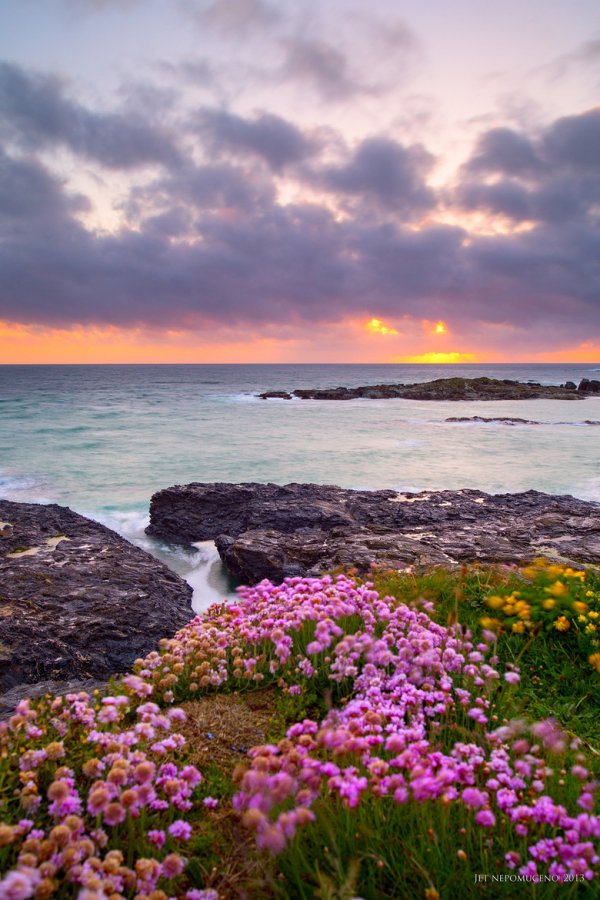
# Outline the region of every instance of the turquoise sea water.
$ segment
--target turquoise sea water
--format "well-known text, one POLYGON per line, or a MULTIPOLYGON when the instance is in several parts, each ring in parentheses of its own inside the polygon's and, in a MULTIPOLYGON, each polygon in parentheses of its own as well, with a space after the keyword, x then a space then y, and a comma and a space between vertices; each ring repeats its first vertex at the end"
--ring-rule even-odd
POLYGON ((409 383, 456 375, 496 377, 553 384, 600 377, 600 364, 454 365, 450 366, 374 365, 180 365, 0 366, 0 496, 8 499, 60 503, 99 520, 167 561, 194 584, 197 609, 228 589, 211 544, 190 552, 151 540, 143 534, 151 493, 165 486, 192 481, 310 481, 351 487, 414 490, 470 487, 496 492, 536 489, 600 501, 600 426, 586 425, 585 420, 600 421, 600 396, 578 401, 538 400, 452 403, 403 400, 307 401, 260 401, 255 395, 261 390, 400 382, 409 383), (454 424, 443 421, 449 416, 514 416, 543 423, 538 425, 454 424))

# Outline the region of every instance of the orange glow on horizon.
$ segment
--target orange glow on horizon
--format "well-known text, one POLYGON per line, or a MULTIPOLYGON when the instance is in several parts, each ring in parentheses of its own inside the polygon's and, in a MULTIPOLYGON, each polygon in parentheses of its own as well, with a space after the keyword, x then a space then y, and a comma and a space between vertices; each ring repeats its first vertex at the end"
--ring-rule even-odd
POLYGON ((398 358, 394 361, 398 362, 421 364, 444 364, 467 363, 474 363, 483 361, 472 353, 455 351, 451 352, 428 352, 418 355, 398 358))
POLYGON ((464 350, 435 351, 430 349, 435 333, 435 323, 403 318, 401 332, 377 319, 368 322, 350 319, 336 323, 280 328, 270 333, 211 329, 191 331, 174 326, 164 331, 106 326, 75 326, 71 328, 53 328, 0 321, 0 364, 209 363, 404 363, 421 364, 551 362, 600 364, 600 344, 590 342, 539 351, 529 344, 526 352, 507 349, 516 345, 505 336, 487 343, 477 330, 462 340, 464 350))

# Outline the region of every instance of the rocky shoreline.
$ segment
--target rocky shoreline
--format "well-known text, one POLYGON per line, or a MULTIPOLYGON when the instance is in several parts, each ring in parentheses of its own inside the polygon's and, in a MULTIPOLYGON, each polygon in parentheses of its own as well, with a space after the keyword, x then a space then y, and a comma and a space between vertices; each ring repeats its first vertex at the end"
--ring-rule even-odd
POLYGON ((493 495, 475 490, 399 493, 391 490, 359 491, 313 484, 258 484, 194 483, 161 490, 152 497, 148 533, 172 541, 186 543, 214 539, 228 573, 242 582, 253 583, 267 577, 276 582, 290 576, 316 575, 342 566, 366 573, 372 564, 393 568, 443 566, 454 567, 466 562, 511 563, 528 561, 537 556, 550 556, 571 563, 600 564, 600 504, 531 490, 520 494, 493 495))
POLYGON ((571 382, 557 386, 542 385, 538 383, 523 383, 507 379, 501 380, 486 377, 476 378, 465 378, 457 377, 412 384, 380 384, 353 388, 341 387, 326 389, 296 389, 292 391, 268 391, 258 394, 261 399, 306 400, 400 399, 446 401, 478 401, 538 399, 578 400, 590 394, 600 394, 600 381, 583 378, 578 386, 571 382))
POLYGON ((54 691, 57 683, 72 684, 91 679, 99 681, 129 670, 134 660, 155 648, 161 638, 172 635, 192 618, 191 588, 167 566, 102 525, 61 506, 0 501, 0 691, 18 699, 19 692, 30 693, 32 684, 46 683, 54 691))
MULTIPOLYGON (((392 490, 362 491, 317 484, 193 483, 164 489, 152 496, 148 534, 181 544, 213 539, 228 573, 240 581, 253 584, 265 578, 278 582, 289 576, 314 576, 339 568, 367 573, 373 565, 394 568, 455 567, 467 562, 516 563, 547 555, 572 564, 600 564, 600 503, 534 492, 494 495, 475 490, 399 493, 392 490)), ((156 647, 161 639, 172 635, 192 618, 191 587, 162 563, 103 526, 61 506, 0 501, 0 718, 26 695, 101 687, 111 676, 130 670, 133 661, 156 647)))

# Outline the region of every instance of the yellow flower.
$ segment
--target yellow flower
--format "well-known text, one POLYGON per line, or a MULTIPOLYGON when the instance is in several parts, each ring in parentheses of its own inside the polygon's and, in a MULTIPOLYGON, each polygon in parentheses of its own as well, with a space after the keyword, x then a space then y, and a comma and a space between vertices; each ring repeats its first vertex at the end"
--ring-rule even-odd
POLYGON ((597 619, 600 615, 600 613, 597 611, 590 611, 588 615, 589 615, 590 618, 597 619))
POLYGON ((586 623, 587 621, 587 617, 583 615, 579 615, 577 621, 581 623, 586 623))
POLYGON ((570 627, 570 623, 568 619, 564 616, 560 616, 554 623, 554 628, 562 632, 567 631, 570 627))
POLYGON ((512 632, 516 633, 523 634, 525 630, 525 624, 521 621, 512 624, 512 632))
POLYGON ((596 624, 591 623, 587 625, 585 629, 584 629, 586 633, 592 633, 596 632, 597 628, 596 624))
POLYGON ((589 657, 589 661, 592 666, 600 673, 600 652, 591 654, 589 657))
POLYGON ((546 593, 548 593, 556 597, 562 597, 569 590, 563 582, 556 580, 551 586, 544 589, 546 593))
POLYGON ((579 613, 583 613, 587 612, 589 608, 588 605, 580 601, 574 601, 572 605, 574 610, 579 613))
POLYGON ((508 605, 504 606, 503 611, 505 615, 509 616, 513 615, 515 611, 515 607, 510 604, 506 604, 508 605))
POLYGON ((594 596, 594 592, 592 590, 588 590, 586 593, 587 598, 588 597, 592 597, 594 596))
POLYGON ((485 616, 480 619, 480 623, 483 628, 493 630, 498 628, 501 624, 499 620, 497 619, 485 616))
POLYGON ((486 603, 490 608, 494 609, 498 609, 504 605, 505 598, 497 595, 492 595, 487 598, 486 603))
POLYGON ((547 610, 552 610, 556 604, 556 601, 553 599, 548 599, 542 602, 542 604, 543 608, 547 610))

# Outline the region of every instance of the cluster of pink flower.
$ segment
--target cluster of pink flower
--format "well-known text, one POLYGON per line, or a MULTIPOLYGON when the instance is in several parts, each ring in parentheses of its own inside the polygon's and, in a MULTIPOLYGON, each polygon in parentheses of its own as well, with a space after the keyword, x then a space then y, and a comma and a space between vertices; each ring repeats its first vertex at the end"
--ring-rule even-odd
POLYGON ((192 808, 192 794, 202 777, 194 765, 178 765, 166 755, 184 745, 184 739, 172 726, 185 719, 184 711, 172 707, 164 714, 156 704, 147 702, 136 707, 129 696, 119 694, 96 699, 82 693, 35 701, 23 700, 10 720, 0 728, 3 755, 19 765, 6 772, 4 817, 13 821, 0 824, 0 846, 8 871, 0 882, 0 896, 9 900, 49 897, 65 883, 79 886, 78 897, 89 900, 133 893, 141 899, 171 883, 184 871, 185 860, 177 851, 179 843, 192 837, 191 825, 180 817, 192 808), (120 848, 127 849, 127 861, 120 848), (156 848, 163 850, 157 859, 156 848))
MULTIPOLYGON (((300 828, 314 820, 313 802, 324 795, 337 795, 348 808, 356 808, 363 800, 387 798, 395 804, 434 802, 459 804, 472 827, 514 835, 515 845, 503 861, 510 869, 520 865, 520 874, 533 875, 545 864, 549 875, 561 878, 578 875, 591 879, 599 859, 591 839, 600 837, 600 818, 591 814, 595 784, 579 759, 569 775, 580 783, 577 814, 571 814, 547 793, 554 771, 548 764, 548 754, 566 751, 565 739, 553 723, 540 723, 528 737, 513 738, 521 723, 494 730, 490 698, 500 678, 492 651, 494 636, 488 633, 478 645, 457 627, 444 628, 433 622, 426 614, 373 595, 371 590, 352 589, 343 579, 339 606, 331 582, 322 585, 319 594, 327 597, 329 618, 319 620, 313 640, 305 647, 309 658, 324 653, 332 680, 353 680, 352 698, 339 710, 332 710, 321 725, 307 719, 291 727, 284 741, 252 749, 250 769, 244 774, 234 803, 247 825, 255 829, 258 845, 280 853, 300 828), (472 740, 454 743, 449 752, 441 752, 440 734, 448 721, 468 727, 472 740), (360 628, 346 635, 334 623, 339 614, 360 616, 360 628)), ((317 606, 299 581, 298 601, 288 615, 293 627, 317 606)), ((509 686, 519 680, 513 668, 504 675, 509 686)), ((288 610, 284 608, 274 624, 281 631, 288 610)), ((263 605, 268 586, 259 586, 263 605)), ((286 593, 294 594, 295 583, 289 582, 286 593)), ((274 588, 271 594, 280 596, 283 588, 274 588)), ((577 741, 568 749, 577 752, 577 741)))
MULTIPOLYGON (((360 656, 365 642, 381 631, 395 601, 382 599, 370 584, 358 585, 346 576, 318 578, 288 578, 279 586, 265 580, 254 587, 239 588, 239 602, 215 605, 192 621, 173 638, 161 641, 161 652, 152 652, 144 659, 135 661, 135 676, 130 676, 129 685, 141 698, 152 694, 171 703, 175 697, 218 687, 231 680, 262 682, 275 676, 294 695, 303 682, 318 673, 331 675, 329 651, 338 638, 342 640, 361 629, 363 642, 349 650, 349 659, 360 656)), ((337 681, 354 674, 348 659, 346 670, 338 673, 337 681)))

